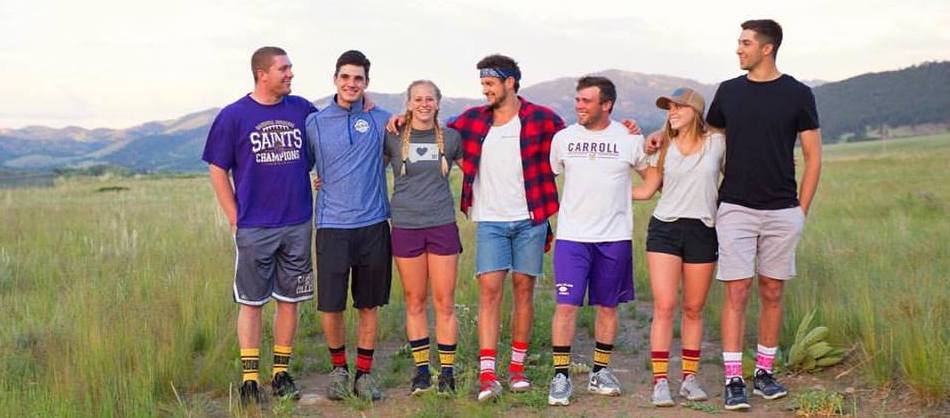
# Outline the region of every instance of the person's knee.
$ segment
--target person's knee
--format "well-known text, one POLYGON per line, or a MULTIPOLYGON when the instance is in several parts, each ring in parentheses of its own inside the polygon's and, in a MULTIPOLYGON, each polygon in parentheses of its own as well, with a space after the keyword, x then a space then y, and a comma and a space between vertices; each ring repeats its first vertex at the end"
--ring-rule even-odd
POLYGON ((744 306, 749 296, 751 285, 751 280, 741 280, 743 281, 729 282, 726 286, 726 302, 731 305, 744 306))
POLYGON ((770 283, 768 284, 760 284, 759 290, 761 302, 764 304, 768 304, 772 305, 781 303, 783 292, 783 288, 781 283, 770 283))
POLYGON ((654 320, 672 321, 674 317, 676 305, 676 300, 667 301, 663 301, 655 300, 653 309, 654 313, 654 320))
POLYGON ((575 317, 579 307, 574 305, 566 304, 558 304, 555 308, 555 316, 559 319, 567 320, 571 319, 575 317))
POLYGON ((683 303, 682 314, 685 320, 695 321, 703 319, 703 305, 696 303, 683 303))

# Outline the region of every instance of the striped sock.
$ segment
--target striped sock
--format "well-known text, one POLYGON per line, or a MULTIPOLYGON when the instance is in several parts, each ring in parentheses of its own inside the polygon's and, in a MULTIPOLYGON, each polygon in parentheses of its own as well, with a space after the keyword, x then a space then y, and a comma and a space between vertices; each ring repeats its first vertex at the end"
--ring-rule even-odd
POLYGON ((370 348, 362 348, 358 347, 357 350, 356 372, 355 379, 359 378, 363 375, 371 373, 372 365, 373 361, 374 349, 370 348))
POLYGON ((417 371, 417 373, 429 373, 429 365, 430 343, 428 336, 423 338, 409 341, 412 350, 412 354, 417 371))
POLYGON ((596 373, 602 369, 608 367, 610 361, 613 345, 599 342, 596 341, 593 356, 593 365, 592 372, 596 373))
POLYGON ((283 372, 287 372, 292 354, 292 346, 283 346, 274 344, 273 349, 273 370, 272 375, 275 376, 279 373, 283 372))
POLYGON ((348 365, 347 363, 345 345, 340 345, 342 346, 336 348, 330 347, 328 348, 331 356, 331 361, 334 368, 343 368, 348 369, 348 365))
POLYGON ((512 348, 511 361, 509 367, 509 372, 524 373, 524 364, 528 347, 528 342, 522 342, 512 341, 512 348))
POLYGON ((251 381, 258 381, 259 368, 260 348, 242 348, 240 351, 240 357, 242 364, 242 382, 251 381))
POLYGON ((552 362, 555 370, 555 374, 562 374, 566 377, 569 377, 571 346, 553 346, 552 362))
POLYGON ((689 375, 695 375, 698 371, 701 352, 699 349, 695 350, 685 349, 682 349, 682 374, 684 378, 689 375))
POLYGON ((653 376, 653 382, 654 384, 661 379, 668 379, 668 373, 669 351, 651 351, 651 360, 653 376))
POLYGON ((441 369, 441 374, 445 376, 454 376, 454 365, 457 346, 456 344, 438 344, 439 358, 441 369))
POLYGON ((493 349, 481 349, 479 354, 480 358, 480 371, 479 378, 481 383, 486 383, 497 379, 495 372, 495 365, 497 352, 493 349))
POLYGON ((756 370, 763 370, 769 373, 772 373, 774 359, 777 351, 777 347, 766 347, 758 343, 757 349, 756 364, 756 370))
POLYGON ((742 378, 742 352, 723 352, 724 372, 725 380, 727 384, 732 378, 737 377, 742 378))

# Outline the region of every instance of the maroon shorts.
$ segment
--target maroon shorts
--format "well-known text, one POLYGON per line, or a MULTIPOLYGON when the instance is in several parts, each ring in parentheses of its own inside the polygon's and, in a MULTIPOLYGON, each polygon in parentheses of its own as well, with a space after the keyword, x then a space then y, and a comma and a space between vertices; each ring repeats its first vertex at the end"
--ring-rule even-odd
POLYGON ((417 229, 408 229, 393 227, 391 233, 393 256, 405 258, 413 258, 425 253, 430 253, 438 255, 451 255, 461 253, 462 249, 457 225, 453 223, 439 226, 417 229))

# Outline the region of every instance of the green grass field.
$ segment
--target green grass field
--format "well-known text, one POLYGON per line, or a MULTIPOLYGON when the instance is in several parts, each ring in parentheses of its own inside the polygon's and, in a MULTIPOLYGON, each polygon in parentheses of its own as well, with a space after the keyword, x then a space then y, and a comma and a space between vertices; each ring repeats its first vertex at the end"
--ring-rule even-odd
MULTIPOLYGON (((175 415, 228 405, 229 386, 239 378, 234 320, 237 309, 232 301, 233 243, 206 178, 99 178, 62 178, 53 189, 0 190, 0 307, 0 409, 21 416, 77 416, 118 417, 175 415)), ((787 345, 800 318, 817 307, 816 322, 830 327, 833 342, 852 348, 856 372, 874 386, 906 388, 925 401, 940 401, 950 396, 950 219, 950 135, 825 147, 825 163, 819 193, 808 220, 798 255, 799 277, 787 287, 783 347, 787 345)), ((458 297, 460 353, 463 385, 472 382, 476 350, 477 288, 473 280, 473 224, 459 221, 466 249, 461 258, 458 297)), ((305 304, 292 370, 297 373, 326 371, 330 365, 312 303, 305 304)), ((383 311, 380 338, 392 345, 403 342, 403 308, 398 280, 394 280, 393 302, 383 311)), ((640 297, 649 299, 642 245, 652 202, 636 205, 635 252, 637 286, 640 297)), ((551 292, 539 292, 533 347, 550 347, 551 292)), ((711 329, 717 329, 722 291, 714 285, 706 315, 711 329)), ((389 385, 403 384, 410 363, 394 361, 389 385)), ((543 407, 544 398, 518 400, 528 407, 543 407)), ((472 402, 464 414, 490 414, 472 402)), ((264 341, 262 357, 268 356, 270 341, 264 341)), ((541 366, 539 378, 550 375, 541 366)))

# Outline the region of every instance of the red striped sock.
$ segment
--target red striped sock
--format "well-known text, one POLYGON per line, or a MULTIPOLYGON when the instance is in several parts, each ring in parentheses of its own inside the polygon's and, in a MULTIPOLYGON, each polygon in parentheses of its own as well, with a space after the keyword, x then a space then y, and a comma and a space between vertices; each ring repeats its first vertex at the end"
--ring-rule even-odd
POLYGON ((521 342, 513 341, 512 348, 511 361, 509 365, 509 372, 524 373, 524 364, 526 357, 526 353, 528 349, 528 342, 521 342))
POLYGON ((480 371, 479 378, 481 383, 486 383, 497 379, 495 373, 495 361, 497 352, 493 349, 481 349, 479 354, 480 358, 480 371))
POLYGON ((372 366, 373 361, 374 349, 359 348, 358 346, 357 351, 357 359, 356 364, 357 376, 364 374, 370 374, 372 366))
POLYGON ((335 348, 328 348, 331 356, 331 361, 334 368, 340 367, 344 368, 348 368, 346 356, 345 345, 335 348))

